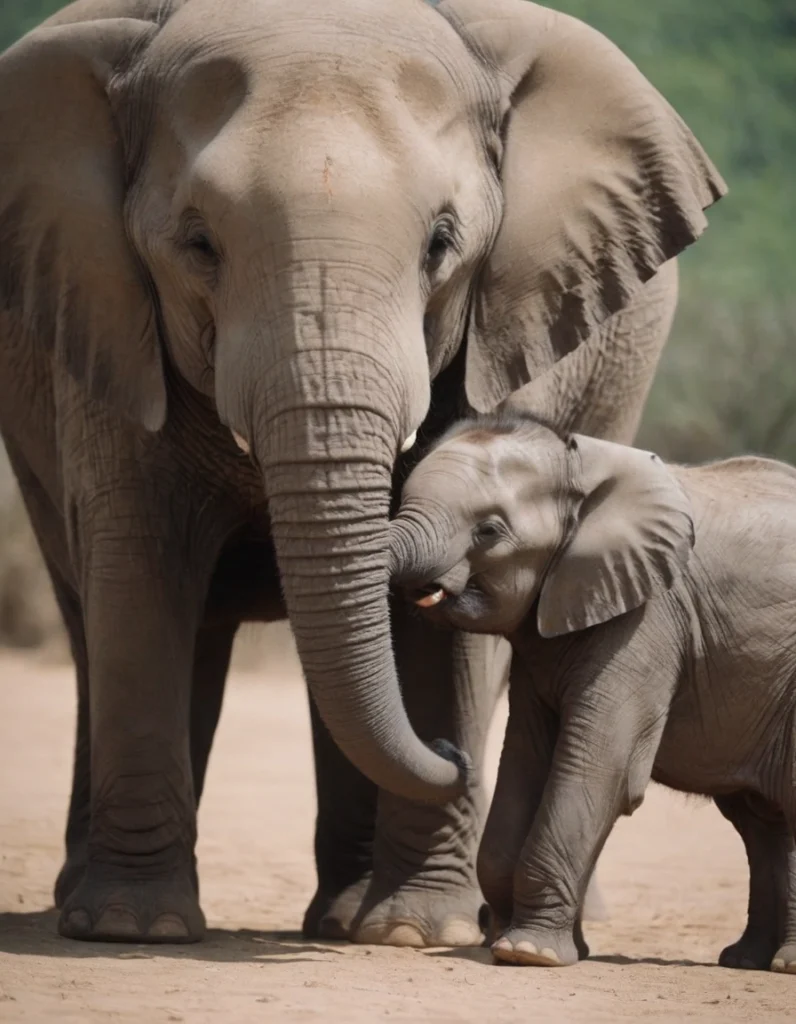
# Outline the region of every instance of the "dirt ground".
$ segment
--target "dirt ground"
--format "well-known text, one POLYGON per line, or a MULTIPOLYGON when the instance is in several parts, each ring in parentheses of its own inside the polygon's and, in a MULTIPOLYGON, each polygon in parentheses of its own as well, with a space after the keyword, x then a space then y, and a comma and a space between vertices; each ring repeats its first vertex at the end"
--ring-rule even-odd
MULTIPOLYGON (((711 804, 680 798, 653 786, 641 811, 617 826, 601 863, 601 879, 611 918, 587 927, 594 958, 570 969, 554 970, 492 966, 488 950, 406 950, 302 942, 297 930, 314 881, 311 848, 314 809, 308 724, 304 694, 292 663, 267 677, 238 671, 231 684, 201 812, 199 852, 203 902, 210 929, 208 939, 199 946, 163 948, 89 945, 58 939, 49 897, 61 854, 74 714, 70 671, 5 657, 0 669, 0 1022, 57 1020, 61 1024, 144 1022, 342 1021, 357 1024, 379 1020, 422 1022, 603 1022, 632 1021, 783 1022, 796 1020, 796 977, 722 970, 715 965, 719 950, 741 932, 746 898, 745 863, 741 844, 711 804)), ((504 716, 495 722, 490 761, 493 772, 504 716)))

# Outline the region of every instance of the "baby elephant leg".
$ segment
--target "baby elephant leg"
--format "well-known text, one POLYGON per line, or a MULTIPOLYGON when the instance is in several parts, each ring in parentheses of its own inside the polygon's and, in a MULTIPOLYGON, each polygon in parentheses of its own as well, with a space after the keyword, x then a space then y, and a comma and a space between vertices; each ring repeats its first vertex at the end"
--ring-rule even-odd
POLYGON ((509 713, 495 789, 478 854, 477 869, 479 883, 490 910, 489 942, 493 941, 510 924, 513 908, 514 875, 519 858, 541 801, 552 761, 558 728, 556 716, 538 698, 525 680, 517 678, 519 670, 514 662, 509 690, 509 713))
POLYGON ((764 970, 770 969, 796 974, 796 846, 792 832, 781 813, 761 799, 756 800, 748 795, 739 793, 714 798, 721 812, 736 828, 745 846, 749 867, 750 877, 747 925, 740 939, 723 950, 719 958, 720 965, 733 968, 764 970))
POLYGON ((587 701, 565 710, 543 795, 514 872, 512 921, 491 949, 499 961, 525 965, 564 966, 575 963, 581 954, 577 940, 583 899, 598 856, 619 814, 632 812, 642 801, 665 720, 656 708, 643 707, 637 693, 629 697, 620 685, 611 693, 591 694, 587 701))

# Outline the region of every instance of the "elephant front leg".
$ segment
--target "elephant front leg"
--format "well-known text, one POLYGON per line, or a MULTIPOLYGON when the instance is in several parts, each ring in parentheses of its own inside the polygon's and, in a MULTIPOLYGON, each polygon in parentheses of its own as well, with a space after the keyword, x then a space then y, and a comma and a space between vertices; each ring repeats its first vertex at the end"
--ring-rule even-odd
POLYGON ((193 854, 196 834, 195 802, 189 741, 192 663, 199 610, 204 597, 204 582, 191 573, 179 553, 185 551, 185 532, 163 530, 164 537, 152 537, 152 521, 129 516, 123 532, 103 521, 83 528, 81 585, 89 675, 90 735, 90 818, 84 874, 63 904, 59 924, 61 934, 70 938, 135 942, 194 942, 203 936, 204 922, 193 881, 193 854))
POLYGON ((413 725, 422 738, 445 737, 467 752, 474 764, 470 789, 455 803, 440 807, 418 805, 380 791, 373 849, 373 874, 353 929, 356 942, 414 946, 479 945, 483 938, 480 918, 483 902, 476 874, 476 857, 486 806, 482 775, 485 741, 496 702, 508 670, 510 651, 505 641, 436 630, 405 606, 396 606, 393 618, 393 635, 405 702, 413 725))
POLYGON ((513 912, 515 870, 524 845, 543 797, 558 732, 558 720, 550 709, 539 700, 521 666, 515 661, 512 667, 509 694, 509 713, 495 789, 478 855, 478 876, 482 891, 491 911, 490 941, 498 937, 510 924, 513 912))
POLYGON ((54 592, 68 634, 76 672, 77 700, 76 730, 73 763, 72 784, 65 835, 66 857, 55 882, 54 901, 59 909, 78 883, 85 870, 90 819, 90 738, 88 665, 82 614, 78 597, 63 579, 50 560, 44 558, 49 570, 54 592))
POLYGON ((316 820, 314 847, 318 882, 316 891, 305 913, 302 932, 306 938, 344 939, 350 937, 352 924, 361 906, 371 878, 373 847, 378 789, 348 761, 334 742, 322 721, 313 700, 309 697, 318 808, 316 820))
POLYGON ((639 707, 640 696, 617 684, 611 693, 607 685, 601 692, 593 691, 575 706, 565 709, 543 794, 514 871, 511 922, 491 948, 496 960, 519 965, 564 966, 576 963, 585 950, 579 948, 579 914, 597 858, 619 814, 630 814, 642 802, 665 721, 660 708, 639 707))

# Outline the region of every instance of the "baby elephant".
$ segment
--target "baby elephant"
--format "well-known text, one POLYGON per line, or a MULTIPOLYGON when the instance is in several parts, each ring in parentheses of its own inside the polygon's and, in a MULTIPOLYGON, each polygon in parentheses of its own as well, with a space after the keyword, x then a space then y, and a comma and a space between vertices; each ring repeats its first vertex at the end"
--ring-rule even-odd
POLYGON ((579 911, 590 873, 617 818, 638 808, 651 778, 679 791, 708 795, 741 835, 750 865, 750 893, 746 931, 719 958, 723 966, 796 971, 796 469, 752 456, 700 467, 667 466, 648 452, 584 436, 562 437, 534 418, 512 413, 463 423, 446 436, 409 476, 391 536, 395 579, 426 615, 443 626, 507 636, 513 647, 509 718, 495 794, 479 855, 479 878, 497 930, 493 956, 513 964, 569 965, 588 952, 580 936, 579 911))

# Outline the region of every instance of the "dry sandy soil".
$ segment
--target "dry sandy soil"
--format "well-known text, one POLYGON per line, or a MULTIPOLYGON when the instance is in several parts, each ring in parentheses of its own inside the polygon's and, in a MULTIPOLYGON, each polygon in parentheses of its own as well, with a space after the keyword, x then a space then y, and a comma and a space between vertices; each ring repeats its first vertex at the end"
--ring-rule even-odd
MULTIPOLYGON (((796 977, 723 970, 715 965, 718 950, 741 932, 746 898, 745 864, 741 844, 712 805, 673 796, 653 786, 641 811, 615 828, 602 862, 602 882, 612 918, 587 927, 594 958, 566 970, 496 967, 485 949, 417 951, 302 942, 297 930, 314 882, 311 849, 314 805, 306 701, 294 665, 262 676, 237 672, 231 685, 201 811, 199 855, 204 907, 211 931, 199 946, 163 949, 72 943, 57 937, 49 892, 59 864, 73 728, 73 699, 70 672, 5 657, 0 670, 0 1021, 100 1022, 310 1021, 513 1022, 689 1021, 728 1022, 795 1021, 796 977)), ((503 717, 495 723, 490 762, 493 772, 503 717)))

